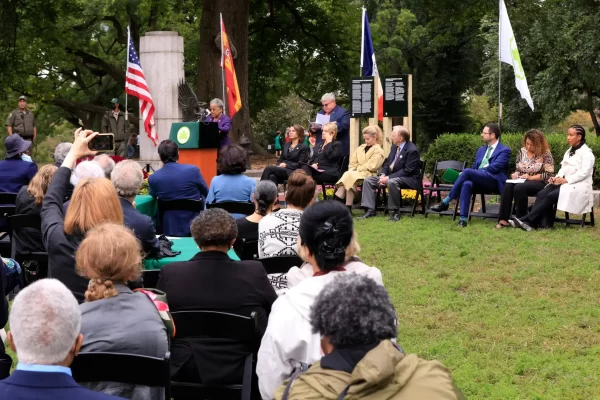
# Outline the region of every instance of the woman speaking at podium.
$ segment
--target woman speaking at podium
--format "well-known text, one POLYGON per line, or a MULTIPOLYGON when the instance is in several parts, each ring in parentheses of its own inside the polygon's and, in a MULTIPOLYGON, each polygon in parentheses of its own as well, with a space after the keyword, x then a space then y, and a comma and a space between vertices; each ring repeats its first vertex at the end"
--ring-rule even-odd
POLYGON ((231 118, 224 114, 224 102, 220 99, 216 98, 211 101, 209 106, 210 108, 210 115, 206 118, 205 122, 217 122, 218 124, 220 143, 220 148, 230 145, 230 141, 228 135, 232 125, 231 118))

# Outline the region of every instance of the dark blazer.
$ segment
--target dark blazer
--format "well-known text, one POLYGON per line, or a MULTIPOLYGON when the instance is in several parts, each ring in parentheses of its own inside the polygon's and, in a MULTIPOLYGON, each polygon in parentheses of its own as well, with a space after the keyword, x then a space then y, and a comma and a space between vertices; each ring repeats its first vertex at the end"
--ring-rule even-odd
POLYGON ((317 143, 313 151, 313 157, 307 162, 311 165, 318 162, 318 168, 325 171, 325 173, 333 175, 338 174, 339 168, 339 163, 343 152, 342 143, 336 140, 328 144, 323 148, 323 142, 317 143))
MULTIPOLYGON (((44 245, 41 231, 33 228, 26 228, 20 230, 18 235, 15 230, 13 237, 15 241, 17 253, 30 252, 45 252, 46 250, 44 245)), ((41 204, 37 205, 34 198, 28 194, 28 186, 24 186, 18 191, 16 202, 15 214, 34 215, 40 216, 41 210, 41 204)))
POLYGON ((116 400, 121 398, 89 390, 82 387, 75 382, 72 377, 65 373, 57 372, 35 372, 16 370, 12 375, 4 380, 0 381, 0 399, 21 400, 28 400, 32 399, 41 400, 116 400))
MULTIPOLYGON (((277 296, 261 263, 256 261, 233 261, 225 253, 214 251, 197 253, 189 262, 176 262, 168 264, 161 270, 157 288, 167 294, 170 311, 206 309, 231 312, 249 316, 253 310, 258 313, 259 336, 256 344, 257 351, 266 327, 271 307, 277 296)), ((175 338, 171 345, 171 368, 172 376, 176 376, 188 361, 194 365, 202 383, 236 383, 241 379, 243 368, 245 346, 223 340, 217 342, 201 339, 179 339, 175 338)))
POLYGON ((134 233, 137 239, 141 242, 143 251, 148 256, 153 256, 159 252, 159 244, 153 222, 151 218, 141 213, 135 208, 131 202, 123 198, 119 198, 123 212, 124 218, 124 225, 131 229, 134 233))
MULTIPOLYGON (((69 184, 66 191, 65 200, 67 200, 71 198, 74 190, 74 186, 70 183, 69 184)), ((60 168, 62 164, 62 163, 55 162, 54 165, 58 168, 60 168)))
POLYGON ((286 169, 294 170, 302 168, 302 164, 307 162, 309 158, 310 154, 310 148, 302 143, 299 143, 296 148, 290 152, 291 142, 286 142, 284 146, 283 150, 277 162, 277 166, 281 163, 286 163, 286 169))
MULTIPOLYGON (((168 162, 160 169, 153 174, 148 179, 150 196, 164 200, 191 199, 196 200, 205 199, 208 193, 208 188, 200 172, 199 168, 193 165, 184 164, 180 164, 176 162, 168 162)), ((169 211, 164 214, 162 221, 157 222, 162 225, 163 233, 169 236, 190 236, 190 222, 198 213, 190 211, 169 211)))
MULTIPOLYGON (((8 308, 8 303, 6 295, 4 295, 5 279, 4 272, 6 268, 4 261, 0 258, 0 271, 3 271, 0 274, 0 287, 2 291, 2 295, 0 299, 0 329, 4 328, 8 320, 9 315, 8 308)), ((6 355, 5 351, 5 347, 3 342, 0 337, 0 383, 2 382, 1 380, 8 377, 12 361, 9 356, 6 355)), ((0 394, 0 398, 9 398, 7 397, 2 397, 0 394)))
MULTIPOLYGON (((350 147, 349 132, 351 112, 342 107, 337 104, 330 114, 330 122, 337 122, 338 133, 336 139, 342 143, 343 155, 348 157, 350 153, 350 147)), ((321 130, 322 129, 318 129, 316 136, 316 143, 320 143, 322 141, 321 130)), ((323 110, 319 110, 319 114, 325 114, 323 110)))
POLYGON ((84 294, 87 288, 89 280, 79 276, 75 270, 75 262, 74 255, 76 250, 83 239, 83 235, 67 235, 64 231, 64 221, 65 215, 63 207, 63 201, 68 183, 71 175, 71 170, 66 167, 60 167, 54 175, 51 183, 42 204, 41 214, 42 222, 42 233, 44 244, 49 253, 48 264, 48 277, 58 279, 70 289, 80 303, 84 301, 84 294))
POLYGON ((395 178, 402 177, 404 182, 411 188, 415 189, 420 187, 419 180, 420 155, 418 150, 414 143, 407 141, 404 145, 399 156, 393 166, 391 173, 390 172, 390 165, 396 156, 396 153, 399 146, 393 145, 389 155, 382 167, 380 172, 390 178, 395 178))
MULTIPOLYGON (((489 161, 489 165, 484 170, 493 178, 497 181, 499 193, 502 193, 507 177, 507 176, 511 154, 511 149, 501 143, 498 143, 489 161)), ((487 145, 484 145, 477 150, 475 161, 471 169, 478 169, 487 151, 487 145)))
POLYGON ((13 157, 13 158, 0 161, 0 192, 17 193, 23 185, 28 185, 31 180, 38 171, 38 167, 35 163, 24 161, 19 157, 13 157))

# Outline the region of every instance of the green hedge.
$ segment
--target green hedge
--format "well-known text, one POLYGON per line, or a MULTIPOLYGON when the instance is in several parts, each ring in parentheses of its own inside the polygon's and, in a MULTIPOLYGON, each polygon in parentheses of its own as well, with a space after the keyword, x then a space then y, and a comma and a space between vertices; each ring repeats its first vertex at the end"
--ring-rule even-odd
MULTIPOLYGON (((467 166, 471 167, 475 159, 476 150, 483 145, 483 143, 480 135, 468 134, 445 134, 438 137, 435 142, 431 144, 429 148, 423 157, 427 162, 427 173, 432 174, 436 160, 452 160, 467 161, 467 166)), ((566 134, 560 134, 554 133, 546 135, 549 143, 554 160, 556 173, 560 168, 560 164, 566 151, 569 147, 566 140, 566 134)), ((523 133, 508 133, 501 136, 501 142, 511 148, 512 151, 510 165, 511 173, 515 168, 515 161, 517 153, 522 146, 523 133)), ((592 150, 596 158, 595 162, 596 170, 594 177, 594 187, 600 187, 600 139, 589 134, 586 137, 586 143, 592 150)))

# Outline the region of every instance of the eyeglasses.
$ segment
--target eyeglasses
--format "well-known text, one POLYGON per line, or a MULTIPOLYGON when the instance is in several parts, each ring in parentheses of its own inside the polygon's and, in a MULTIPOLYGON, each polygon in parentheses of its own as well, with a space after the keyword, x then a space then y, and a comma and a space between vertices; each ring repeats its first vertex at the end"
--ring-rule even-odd
POLYGON ((326 103, 322 103, 323 108, 324 107, 327 107, 332 103, 330 102, 326 103))

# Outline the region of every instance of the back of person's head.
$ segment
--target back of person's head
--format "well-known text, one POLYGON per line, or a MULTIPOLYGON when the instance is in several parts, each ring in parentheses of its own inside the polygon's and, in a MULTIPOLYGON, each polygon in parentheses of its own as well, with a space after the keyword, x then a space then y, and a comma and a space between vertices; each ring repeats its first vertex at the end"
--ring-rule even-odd
POLYGON ((343 348, 374 344, 397 336, 396 312, 389 295, 385 288, 366 276, 353 273, 341 274, 323 288, 315 300, 311 308, 310 317, 313 333, 318 333, 322 337, 326 337, 334 348, 343 348))
POLYGON ((126 160, 118 163, 112 171, 111 178, 112 183, 118 195, 124 198, 132 198, 138 194, 143 182, 143 171, 140 164, 131 160, 126 160))
POLYGON ((100 164, 95 161, 83 161, 76 166, 71 176, 70 181, 73 186, 77 186, 83 179, 90 178, 96 178, 105 177, 105 173, 100 164))
POLYGON ((369 135, 377 139, 376 140, 377 144, 382 144, 383 136, 383 132, 379 126, 377 125, 370 125, 366 127, 365 127, 362 132, 363 135, 369 135))
POLYGON ((72 143, 64 142, 57 144, 53 157, 53 158, 56 163, 62 164, 72 146, 72 143))
POLYGON ((9 319, 10 325, 10 335, 20 363, 31 364, 56 365, 65 361, 72 349, 80 333, 81 323, 81 315, 78 302, 68 288, 58 280, 50 279, 43 279, 35 282, 20 291, 13 301, 9 319))
POLYGON ((44 166, 40 168, 36 174, 32 179, 29 184, 27 190, 29 195, 35 199, 35 203, 39 206, 41 204, 51 182, 54 174, 58 168, 54 165, 50 164, 44 166))
POLYGON ((302 170, 295 170, 288 178, 287 187, 287 191, 285 195, 286 203, 290 204, 295 207, 302 209, 306 208, 314 200, 316 185, 315 181, 302 170))
POLYGON ((72 196, 66 213, 64 225, 64 232, 69 235, 78 234, 82 235, 97 226, 105 222, 111 222, 119 224, 123 224, 123 212, 114 187, 108 179, 102 177, 100 178, 88 178, 83 180, 76 186, 72 196))
POLYGON ((237 226, 233 217, 225 210, 218 208, 212 208, 201 212, 191 223, 191 234, 197 244, 200 248, 207 247, 229 247, 236 238, 238 233, 237 226))
POLYGON ((262 180, 257 183, 254 192, 254 198, 256 201, 258 206, 256 211, 259 215, 264 216, 266 215, 267 211, 275 202, 278 197, 278 192, 277 185, 269 180, 262 180))
POLYGON ((485 125, 489 130, 489 133, 493 133, 494 134, 496 139, 499 140, 500 140, 501 132, 500 126, 498 124, 493 122, 490 122, 485 125))
POLYGON ((218 159, 218 169, 221 174, 232 175, 240 174, 246 171, 247 154, 243 148, 237 145, 223 147, 220 151, 218 159))
POLYGON ((101 154, 94 157, 93 161, 95 161, 100 165, 104 172, 104 176, 108 179, 111 179, 111 174, 113 170, 115 167, 115 162, 112 158, 105 154, 101 154))
POLYGON ((304 210, 301 217, 299 232, 302 243, 314 257, 319 269, 325 271, 330 271, 335 270, 344 264, 346 257, 346 250, 349 246, 351 242, 353 234, 353 222, 352 217, 346 206, 339 202, 332 200, 328 200, 316 203, 304 210))
POLYGON ((89 231, 77 250, 75 258, 78 272, 83 276, 91 279, 84 297, 87 302, 117 296, 118 292, 114 285, 116 283, 122 283, 135 280, 141 276, 142 264, 142 256, 140 244, 131 230, 122 225, 111 223, 104 223, 89 231))
POLYGON ((303 126, 299 124, 294 124, 293 127, 297 134, 298 135, 299 143, 301 143, 304 141, 305 137, 305 131, 303 126))
POLYGON ((176 143, 170 140, 164 140, 159 144, 158 149, 158 153, 160 158, 163 163, 174 162, 178 161, 179 155, 179 151, 178 147, 176 143))

